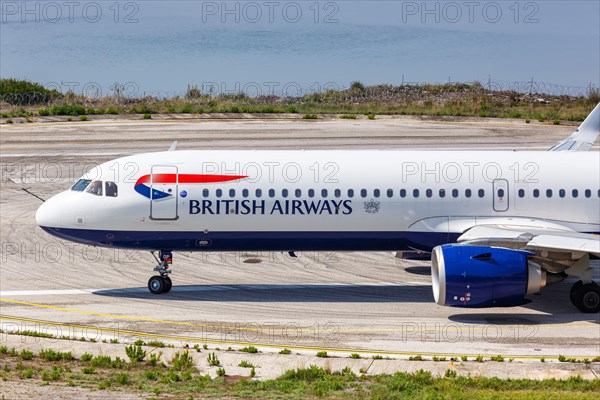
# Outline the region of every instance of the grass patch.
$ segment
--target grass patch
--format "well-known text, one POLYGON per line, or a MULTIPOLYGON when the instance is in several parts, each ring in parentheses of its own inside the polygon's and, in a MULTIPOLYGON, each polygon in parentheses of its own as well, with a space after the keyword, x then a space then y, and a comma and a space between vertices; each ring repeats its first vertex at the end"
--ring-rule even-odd
POLYGON ((248 353, 258 353, 258 349, 256 347, 252 346, 248 346, 241 349, 240 350, 240 351, 248 353))

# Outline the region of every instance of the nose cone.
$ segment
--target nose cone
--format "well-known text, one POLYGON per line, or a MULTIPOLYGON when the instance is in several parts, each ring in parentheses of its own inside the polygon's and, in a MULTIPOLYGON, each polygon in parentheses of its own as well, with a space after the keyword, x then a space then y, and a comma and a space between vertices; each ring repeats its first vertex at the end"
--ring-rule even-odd
POLYGON ((45 201, 38 209, 35 216, 37 225, 43 228, 57 228, 63 226, 63 215, 65 207, 68 207, 65 201, 65 197, 68 197, 68 193, 63 192, 45 201))

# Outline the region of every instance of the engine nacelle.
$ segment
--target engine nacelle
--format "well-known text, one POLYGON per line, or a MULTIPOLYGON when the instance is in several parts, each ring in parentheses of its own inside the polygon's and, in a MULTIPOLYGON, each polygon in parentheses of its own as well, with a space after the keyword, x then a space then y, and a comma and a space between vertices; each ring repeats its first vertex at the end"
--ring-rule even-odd
POLYGON ((469 307, 482 307, 505 306, 521 304, 526 294, 538 292, 546 285, 546 272, 538 265, 527 258, 533 254, 525 251, 486 246, 475 246, 450 244, 434 247, 432 254, 432 279, 434 299, 438 305, 469 307))

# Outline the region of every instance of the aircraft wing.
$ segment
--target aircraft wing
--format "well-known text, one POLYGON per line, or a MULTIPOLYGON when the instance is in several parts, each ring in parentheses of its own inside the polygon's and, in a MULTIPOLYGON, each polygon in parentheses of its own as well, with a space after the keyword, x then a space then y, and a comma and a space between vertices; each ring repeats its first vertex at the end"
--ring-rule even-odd
POLYGON ((489 245, 498 245, 537 252, 548 251, 552 251, 578 253, 588 253, 600 257, 600 236, 591 234, 580 233, 568 230, 548 229, 542 229, 538 227, 529 228, 524 226, 498 225, 478 225, 466 231, 463 235, 459 237, 458 242, 481 243, 485 243, 489 245))

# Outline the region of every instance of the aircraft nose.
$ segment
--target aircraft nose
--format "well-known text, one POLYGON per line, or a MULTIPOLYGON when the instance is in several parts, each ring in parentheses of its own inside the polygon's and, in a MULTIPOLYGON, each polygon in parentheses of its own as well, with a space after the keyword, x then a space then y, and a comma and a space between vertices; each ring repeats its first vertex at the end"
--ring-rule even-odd
POLYGON ((61 212, 61 207, 59 207, 63 195, 62 193, 52 197, 44 202, 37 210, 35 216, 36 221, 37 225, 43 228, 45 227, 48 228, 57 227, 61 226, 62 213, 61 212))
POLYGON ((41 205, 37 210, 35 215, 35 219, 38 226, 43 227, 49 227, 53 226, 54 219, 52 213, 51 208, 49 205, 49 200, 41 205))

